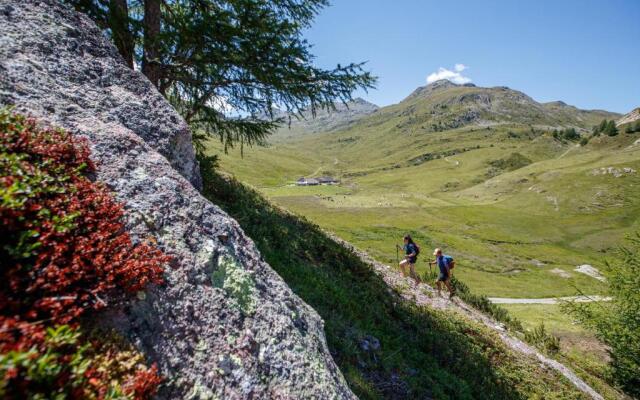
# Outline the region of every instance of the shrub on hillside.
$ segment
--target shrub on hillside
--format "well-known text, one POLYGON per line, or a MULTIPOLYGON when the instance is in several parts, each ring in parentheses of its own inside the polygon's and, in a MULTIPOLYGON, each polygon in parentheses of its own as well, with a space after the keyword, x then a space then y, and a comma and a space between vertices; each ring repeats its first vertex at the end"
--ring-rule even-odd
POLYGON ((619 132, 617 128, 614 120, 608 120, 604 119, 598 126, 594 127, 593 132, 594 136, 598 136, 603 133, 609 136, 616 136, 619 132))
POLYGON ((624 130, 625 133, 630 134, 640 132, 640 121, 638 121, 634 123, 629 123, 625 125, 624 130))
POLYGON ((574 141, 579 140, 581 136, 580 135, 575 129, 576 128, 566 128, 568 129, 559 130, 561 131, 555 130, 553 131, 552 136, 556 139, 561 140, 574 141))
MULTIPOLYGON (((522 324, 518 319, 509 314, 507 310, 499 305, 492 303, 486 296, 482 295, 474 294, 468 286, 454 276, 451 280, 452 285, 456 290, 457 295, 463 300, 477 309, 491 316, 503 324, 513 332, 520 332, 524 331, 522 324)), ((430 276, 426 274, 425 279, 426 282, 433 282, 438 276, 434 274, 430 276)))
MULTIPOLYGON (((124 299, 126 294, 141 290, 149 283, 161 284, 163 266, 169 259, 149 243, 133 244, 122 223, 123 209, 111 196, 105 187, 88 179, 87 175, 94 171, 86 141, 75 137, 62 130, 40 129, 33 120, 0 109, 0 259, 3 263, 0 275, 0 393, 3 397, 48 397, 60 394, 73 398, 102 397, 113 390, 109 371, 100 371, 94 359, 88 356, 96 346, 83 336, 79 327, 79 317, 90 310, 97 310, 124 299)), ((145 382, 135 382, 138 371, 131 376, 122 378, 122 382, 132 381, 128 393, 134 395, 145 382)), ((142 367, 139 378, 147 379, 158 374, 142 367)), ((139 396, 143 397, 154 391, 151 387, 139 396)))
POLYGON ((594 304, 570 302, 563 304, 563 309, 575 317, 581 322, 596 332, 597 336, 609 346, 611 355, 612 379, 618 383, 626 392, 633 396, 640 397, 640 248, 640 235, 629 238, 629 247, 619 249, 619 253, 611 263, 606 263, 603 274, 607 279, 608 294, 613 300, 609 302, 601 302, 594 304))
POLYGON ((540 349, 550 354, 556 354, 560 349, 560 339, 547 331, 543 322, 532 330, 525 331, 524 337, 527 342, 534 345, 540 349))
POLYGON ((500 159, 494 160, 488 162, 489 168, 486 174, 487 178, 490 178, 498 175, 505 171, 513 171, 526 166, 532 163, 530 159, 525 156, 521 154, 516 152, 517 153, 511 153, 508 157, 500 159))
POLYGON ((37 399, 58 398, 81 399, 145 399, 154 394, 161 381, 156 365, 146 368, 143 357, 129 346, 119 342, 117 338, 99 339, 87 337, 80 329, 65 325, 44 328, 43 323, 32 327, 31 333, 36 334, 29 339, 31 345, 9 350, 3 349, 0 354, 0 397, 8 399, 37 399))

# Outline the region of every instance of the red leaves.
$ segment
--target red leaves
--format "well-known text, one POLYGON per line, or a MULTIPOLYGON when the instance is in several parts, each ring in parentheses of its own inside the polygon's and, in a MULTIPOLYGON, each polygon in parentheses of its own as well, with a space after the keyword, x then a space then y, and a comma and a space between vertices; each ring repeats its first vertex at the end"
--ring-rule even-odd
MULTIPOLYGON (((85 174, 95 170, 86 139, 74 137, 63 130, 39 129, 35 121, 0 110, 0 264, 0 353, 12 350, 24 350, 42 345, 44 338, 42 326, 76 323, 78 317, 89 310, 97 310, 122 299, 128 294, 144 289, 149 284, 162 284, 163 267, 170 259, 150 243, 133 243, 122 222, 123 209, 112 197, 105 187, 88 179, 85 174)), ((153 392, 159 380, 156 368, 138 373, 128 386, 137 397, 144 397, 153 392)))
POLYGON ((17 116, 9 116, 10 123, 0 120, 0 152, 4 155, 14 155, 18 158, 3 165, 2 184, 6 190, 18 188, 11 202, 0 204, 0 254, 8 265, 1 270, 0 295, 6 305, 0 312, 0 316, 18 315, 25 320, 51 319, 56 323, 69 323, 89 309, 98 309, 121 297, 123 293, 141 290, 149 283, 161 284, 163 265, 169 260, 158 249, 146 243, 134 245, 122 222, 123 209, 113 199, 104 186, 92 182, 82 174, 93 169, 86 140, 75 138, 62 130, 39 130, 34 121, 17 116), (17 248, 21 251, 9 251, 17 248))
POLYGON ((162 382, 162 378, 159 376, 157 367, 154 363, 148 370, 138 370, 132 380, 125 385, 124 391, 126 394, 133 395, 135 399, 144 398, 148 398, 152 396, 156 393, 158 387, 162 382))

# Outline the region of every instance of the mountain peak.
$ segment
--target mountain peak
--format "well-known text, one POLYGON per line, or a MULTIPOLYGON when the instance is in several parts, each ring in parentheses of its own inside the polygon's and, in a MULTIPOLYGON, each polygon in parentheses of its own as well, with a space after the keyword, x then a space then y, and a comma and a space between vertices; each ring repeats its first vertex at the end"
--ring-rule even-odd
POLYGON ((428 88, 436 89, 441 88, 455 87, 460 86, 460 85, 453 82, 447 79, 442 79, 435 81, 425 86, 428 88))
POLYGON ((425 86, 421 86, 415 89, 407 98, 408 99, 419 97, 425 97, 430 95, 435 92, 452 88, 461 87, 471 87, 473 88, 477 86, 473 83, 457 84, 447 79, 441 79, 428 84, 425 86))
POLYGON ((428 84, 425 86, 421 86, 415 89, 407 98, 411 98, 427 96, 437 91, 444 90, 450 88, 462 86, 445 79, 442 79, 428 84))
POLYGON ((375 104, 370 102, 360 97, 356 97, 358 98, 355 98, 346 104, 349 105, 354 104, 364 106, 375 108, 379 108, 380 107, 375 104))

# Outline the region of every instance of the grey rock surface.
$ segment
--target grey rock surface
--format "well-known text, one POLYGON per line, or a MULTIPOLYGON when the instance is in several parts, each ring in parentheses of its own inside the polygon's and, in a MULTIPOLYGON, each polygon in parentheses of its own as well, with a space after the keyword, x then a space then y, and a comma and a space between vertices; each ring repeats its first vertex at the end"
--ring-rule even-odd
POLYGON ((51 8, 54 2, 48 2, 1 0, 0 5, 0 17, 4 23, 0 27, 0 49, 2 56, 0 71, 4 85, 0 92, 0 102, 4 104, 28 104, 28 110, 34 114, 45 115, 53 122, 74 129, 91 119, 108 124, 119 125, 132 131, 170 161, 173 167, 199 189, 201 185, 198 165, 195 159, 188 126, 177 113, 141 74, 128 68, 115 49, 90 20, 66 13, 64 5, 51 8), (52 12, 47 14, 41 11, 46 9, 52 12))
POLYGON ((616 125, 619 126, 626 124, 635 122, 640 120, 640 107, 638 107, 623 116, 618 120, 616 121, 616 125))
POLYGON ((114 49, 90 20, 54 0, 0 0, 0 104, 14 104, 17 110, 37 117, 44 123, 65 128, 89 138, 94 159, 98 168, 97 179, 110 187, 127 212, 127 226, 136 241, 153 237, 174 262, 166 269, 164 285, 150 289, 125 306, 116 306, 95 318, 103 325, 117 329, 134 343, 152 362, 156 362, 167 379, 158 397, 172 399, 355 399, 329 353, 323 331, 323 322, 316 312, 298 298, 275 272, 262 259, 253 243, 234 220, 201 196, 194 186, 200 186, 199 170, 191 148, 190 134, 184 122, 140 74, 125 67, 114 49))

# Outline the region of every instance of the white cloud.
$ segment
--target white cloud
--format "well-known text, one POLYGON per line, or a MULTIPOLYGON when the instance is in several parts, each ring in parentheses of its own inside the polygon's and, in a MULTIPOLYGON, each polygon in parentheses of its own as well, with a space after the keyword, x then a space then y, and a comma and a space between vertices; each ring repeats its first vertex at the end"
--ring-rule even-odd
POLYGON ((459 63, 457 64, 455 64, 454 69, 456 72, 461 72, 467 69, 468 67, 466 65, 459 63))
POLYGON ((470 78, 462 75, 462 72, 468 68, 466 65, 459 63, 455 64, 453 70, 451 70, 441 67, 435 72, 428 75, 427 80, 428 84, 432 83, 436 81, 445 79, 457 84, 463 84, 473 82, 470 78))

